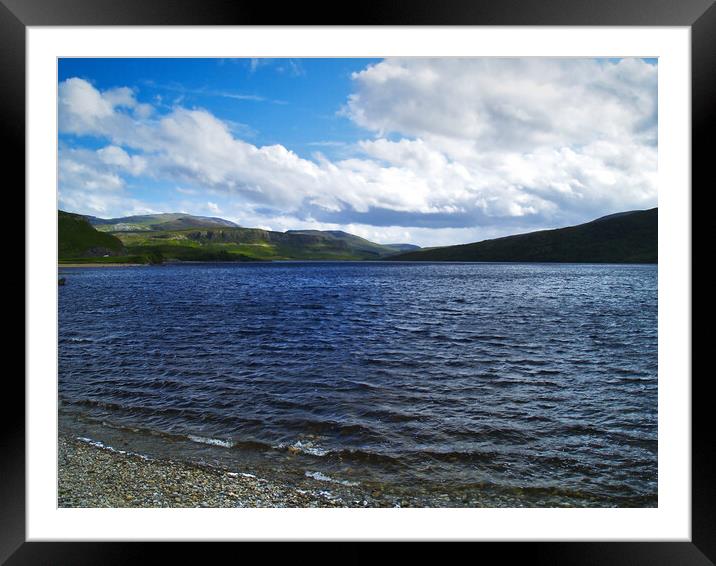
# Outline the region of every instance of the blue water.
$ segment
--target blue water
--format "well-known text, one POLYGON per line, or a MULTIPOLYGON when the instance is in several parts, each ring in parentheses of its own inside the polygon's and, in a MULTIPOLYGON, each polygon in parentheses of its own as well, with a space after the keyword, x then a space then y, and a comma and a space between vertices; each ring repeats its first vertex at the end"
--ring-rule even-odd
POLYGON ((617 265, 342 263, 286 263, 203 264, 144 267, 63 269, 68 284, 59 288, 59 395, 62 426, 127 433, 132 445, 166 454, 285 474, 286 479, 316 472, 340 481, 417 495, 424 505, 508 505, 655 506, 657 502, 657 266, 617 265))

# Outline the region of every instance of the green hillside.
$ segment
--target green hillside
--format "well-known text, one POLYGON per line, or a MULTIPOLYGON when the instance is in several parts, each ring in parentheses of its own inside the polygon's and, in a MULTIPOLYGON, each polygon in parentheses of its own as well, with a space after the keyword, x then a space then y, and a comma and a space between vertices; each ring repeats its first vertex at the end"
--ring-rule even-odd
POLYGON ((315 231, 299 231, 279 232, 248 228, 214 228, 210 229, 166 230, 114 232, 131 254, 160 253, 167 259, 202 261, 290 260, 378 260, 396 252, 395 249, 377 244, 350 234, 315 231))
POLYGON ((299 234, 310 235, 332 241, 344 241, 347 247, 357 253, 362 253, 367 254, 367 259, 387 256, 402 251, 400 244, 394 245, 386 245, 378 244, 358 236, 342 231, 297 230, 288 230, 286 234, 299 234))
POLYGON ((124 255, 126 251, 121 241, 113 235, 100 232, 94 229, 87 219, 83 216, 62 211, 58 211, 58 259, 93 258, 101 258, 105 256, 115 257, 124 255))
POLYGON ((60 260, 78 262, 160 262, 164 260, 197 261, 332 260, 463 261, 512 262, 635 263, 657 263, 658 209, 649 210, 625 212, 607 216, 588 223, 565 228, 535 232, 456 246, 421 249, 411 244, 378 244, 343 231, 293 230, 281 232, 239 227, 228 220, 175 213, 104 219, 58 211, 60 260))
POLYGON ((133 257, 150 256, 167 260, 190 261, 251 261, 274 260, 377 260, 405 250, 419 248, 410 244, 381 245, 351 234, 339 231, 298 230, 282 232, 240 227, 234 223, 220 218, 196 216, 183 213, 164 213, 105 219, 91 216, 84 217, 100 232, 118 238, 126 253, 133 257))
POLYGON ((600 263, 658 263, 658 208, 648 210, 626 212, 611 215, 580 225, 558 229, 541 231, 467 244, 421 250, 391 256, 389 260, 408 261, 453 261, 600 263))
POLYGON ((90 223, 98 230, 104 232, 144 231, 161 230, 179 230, 197 228, 238 227, 235 223, 219 218, 198 216, 181 213, 163 213, 159 214, 140 215, 118 218, 104 219, 91 216, 86 216, 90 223))
POLYGON ((402 244, 385 244, 385 246, 394 250, 397 252, 401 252, 416 251, 420 249, 420 246, 413 244, 402 244))

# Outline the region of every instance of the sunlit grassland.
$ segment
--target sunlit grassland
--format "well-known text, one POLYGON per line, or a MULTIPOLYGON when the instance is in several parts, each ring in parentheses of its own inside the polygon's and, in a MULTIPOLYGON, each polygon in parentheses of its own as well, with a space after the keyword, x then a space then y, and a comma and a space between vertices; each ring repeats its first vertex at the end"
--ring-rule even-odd
POLYGON ((323 237, 276 234, 254 229, 231 229, 214 231, 208 230, 119 232, 115 233, 132 255, 141 255, 153 252, 161 253, 167 260, 200 261, 259 261, 301 259, 312 260, 351 260, 374 259, 380 256, 371 251, 352 249, 341 241, 323 237))

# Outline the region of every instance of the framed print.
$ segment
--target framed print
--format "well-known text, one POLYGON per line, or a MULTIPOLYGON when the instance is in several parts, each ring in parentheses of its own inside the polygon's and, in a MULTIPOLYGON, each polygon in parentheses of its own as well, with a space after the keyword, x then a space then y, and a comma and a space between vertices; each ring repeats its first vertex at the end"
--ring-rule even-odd
POLYGON ((542 563, 709 564, 715 561, 713 463, 703 378, 691 373, 691 186, 706 175, 706 130, 716 86, 713 71, 716 12, 710 2, 544 3, 464 3, 358 8, 350 22, 291 9, 281 14, 221 2, 158 4, 2 1, 3 115, 15 185, 24 185, 26 256, 26 382, 10 385, 9 399, 25 398, 25 418, 14 415, 4 427, 1 557, 9 564, 125 562, 146 559, 146 545, 125 543, 159 541, 348 541, 354 563, 372 557, 370 541, 489 541, 497 552, 542 563))

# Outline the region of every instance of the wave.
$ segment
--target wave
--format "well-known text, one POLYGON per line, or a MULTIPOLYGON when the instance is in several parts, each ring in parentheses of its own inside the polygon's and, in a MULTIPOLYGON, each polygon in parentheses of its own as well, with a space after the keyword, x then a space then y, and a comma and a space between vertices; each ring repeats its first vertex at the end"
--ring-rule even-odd
POLYGON ((187 438, 193 442, 223 447, 226 448, 234 448, 237 444, 233 441, 229 440, 206 437, 195 435, 187 435, 187 438))
POLYGON ((360 484, 357 482, 352 482, 345 480, 340 480, 336 479, 317 471, 306 471, 304 476, 320 481, 335 483, 347 486, 356 486, 360 484))
POLYGON ((145 460, 152 460, 152 458, 146 455, 135 452, 117 449, 100 441, 88 438, 89 437, 76 437, 76 441, 77 440, 90 445, 96 448, 123 455, 128 455, 138 457, 145 460))
POLYGON ((281 443, 275 446, 276 449, 284 449, 290 452, 298 452, 315 456, 322 457, 328 455, 331 451, 316 445, 315 443, 309 440, 305 441, 297 440, 291 444, 281 443))

